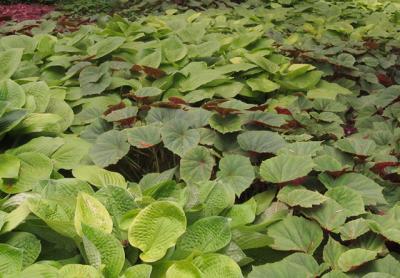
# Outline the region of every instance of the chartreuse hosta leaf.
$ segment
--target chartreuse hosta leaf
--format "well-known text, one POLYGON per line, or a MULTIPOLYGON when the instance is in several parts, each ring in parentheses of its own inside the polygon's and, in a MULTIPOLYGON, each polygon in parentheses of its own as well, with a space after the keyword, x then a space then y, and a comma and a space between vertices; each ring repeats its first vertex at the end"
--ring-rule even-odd
POLYGON ((21 272, 19 277, 24 278, 39 278, 43 277, 48 278, 58 278, 59 276, 58 270, 56 267, 46 264, 42 264, 38 263, 30 266, 26 268, 21 272))
POLYGON ((239 278, 243 277, 240 267, 229 257, 224 255, 213 253, 205 254, 194 258, 193 263, 201 272, 203 275, 203 277, 228 278, 239 278))
POLYGON ((100 229, 94 228, 85 224, 82 224, 83 242, 85 249, 86 254, 90 264, 99 269, 103 263, 105 265, 104 270, 104 274, 108 277, 119 277, 119 274, 121 271, 125 261, 125 254, 122 245, 119 240, 112 235, 105 233, 100 229))
POLYGON ((87 51, 90 56, 94 55, 96 59, 100 58, 114 51, 120 47, 125 41, 125 38, 119 37, 108 37, 108 38, 100 40, 100 41, 93 45, 89 47, 87 51))
POLYGON ((213 216, 209 217, 203 218, 191 225, 178 241, 176 245, 177 252, 183 254, 189 255, 193 252, 198 253, 210 253, 215 252, 223 248, 230 242, 231 238, 231 234, 229 222, 229 219, 224 217, 218 216, 213 216))
POLYGON ((242 192, 248 188, 255 178, 254 169, 251 164, 249 159, 243 156, 237 155, 226 155, 219 161, 219 170, 217 174, 218 179, 222 181, 225 184, 231 186, 238 197, 242 192))
POLYGON ((269 236, 273 238, 274 242, 271 246, 274 249, 278 250, 295 251, 299 251, 310 254, 313 254, 317 247, 321 244, 323 236, 322 230, 319 225, 314 222, 301 217, 293 216, 288 216, 281 221, 269 227, 267 231, 269 236))
POLYGON ((145 262, 154 262, 162 258, 166 253, 169 248, 174 246, 179 238, 186 230, 186 217, 181 207, 175 203, 168 201, 156 201, 140 211, 138 215, 134 219, 128 231, 128 240, 131 245, 141 250, 140 258, 145 262))
POLYGON ((120 174, 116 172, 112 172, 101 168, 97 166, 89 165, 85 166, 80 166, 73 169, 72 173, 74 177, 87 182, 99 188, 108 185, 113 185, 117 186, 126 187, 126 181, 124 177, 120 174))
POLYGON ((20 162, 20 166, 18 176, 17 178, 4 180, 2 185, 0 185, 0 190, 7 193, 18 193, 27 191, 31 190, 33 186, 37 184, 40 180, 49 178, 53 169, 53 166, 50 159, 42 154, 38 153, 31 152, 27 152, 16 156, 20 162))
POLYGON ((7 244, 0 243, 0 272, 4 275, 17 275, 20 270, 21 272, 23 265, 23 250, 20 249, 7 244))
POLYGON ((20 64, 23 52, 23 48, 13 48, 0 52, 0 62, 1 60, 0 69, 1 67, 0 74, 0 81, 6 80, 7 79, 11 77, 18 68, 19 64, 20 64))
POLYGON ((182 277, 193 278, 201 278, 202 274, 200 270, 194 265, 190 262, 182 261, 180 262, 174 263, 173 265, 169 267, 166 273, 166 278, 182 277))
POLYGON ((0 169, 0 178, 16 178, 18 177, 21 163, 17 156, 5 154, 0 154, 0 162, 1 160, 0 169))
POLYGON ((0 81, 0 101, 4 101, 8 102, 8 108, 6 108, 10 110, 13 109, 17 109, 22 108, 26 101, 26 96, 24 91, 22 87, 17 83, 11 79, 7 79, 9 80, 0 81))
POLYGON ((314 166, 314 163, 310 156, 303 156, 282 154, 270 159, 263 161, 260 167, 260 174, 262 178, 266 181, 274 183, 280 183, 289 182, 302 177, 306 176, 311 171, 314 166))
POLYGON ((104 233, 109 234, 112 232, 113 222, 108 212, 101 202, 94 197, 86 193, 78 193, 74 219, 74 224, 77 234, 81 236, 83 235, 82 229, 82 225, 84 224, 92 227, 98 229, 104 233))
POLYGON ((147 264, 138 264, 131 267, 127 268, 122 277, 127 278, 150 278, 152 271, 152 266, 147 264))
POLYGON ((39 240, 32 234, 24 232, 14 232, 6 235, 6 243, 21 250, 22 252, 22 267, 26 267, 30 265, 35 262, 39 255, 41 251, 41 244, 39 240))
POLYGON ((63 267, 59 269, 59 277, 72 278, 84 277, 91 278, 102 278, 103 276, 100 271, 99 271, 95 268, 94 267, 89 265, 73 264, 68 264, 63 266, 63 267))
POLYGON ((232 207, 228 212, 226 216, 230 218, 231 220, 231 227, 233 228, 251 223, 255 220, 256 214, 257 204, 254 198, 253 198, 248 201, 242 204, 237 204, 232 207))

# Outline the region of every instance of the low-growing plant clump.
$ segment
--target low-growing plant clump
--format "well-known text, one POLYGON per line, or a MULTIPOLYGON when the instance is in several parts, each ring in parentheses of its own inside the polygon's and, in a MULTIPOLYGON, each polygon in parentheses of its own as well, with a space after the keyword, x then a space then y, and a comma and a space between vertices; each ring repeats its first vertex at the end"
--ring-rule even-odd
POLYGON ((223 278, 306 277, 340 278, 345 277, 398 277, 400 270, 400 161, 400 31, 400 4, 393 1, 254 1, 220 9, 181 12, 169 9, 162 15, 150 15, 131 22, 118 15, 96 24, 73 23, 66 17, 1 26, 0 55, 0 271, 2 277, 197 277, 223 278))

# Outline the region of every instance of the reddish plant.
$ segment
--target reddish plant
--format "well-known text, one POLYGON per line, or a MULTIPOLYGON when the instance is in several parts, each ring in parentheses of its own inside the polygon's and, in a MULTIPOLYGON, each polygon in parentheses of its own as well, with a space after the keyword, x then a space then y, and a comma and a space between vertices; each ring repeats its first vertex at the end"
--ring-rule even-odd
POLYGON ((46 14, 54 10, 54 7, 49 5, 29 4, 15 4, 11 5, 0 5, 0 24, 10 20, 16 21, 33 20, 39 19, 46 14))

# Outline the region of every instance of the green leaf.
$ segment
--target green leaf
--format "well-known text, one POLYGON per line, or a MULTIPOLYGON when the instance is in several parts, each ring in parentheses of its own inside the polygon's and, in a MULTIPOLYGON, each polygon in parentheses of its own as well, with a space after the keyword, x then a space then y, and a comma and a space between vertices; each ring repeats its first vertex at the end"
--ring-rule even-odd
POLYGON ((107 55, 116 50, 125 42, 125 38, 119 37, 108 37, 106 38, 100 40, 100 41, 93 45, 88 48, 87 51, 90 56, 94 56, 95 59, 97 59, 107 55))
POLYGON ((293 278, 315 277, 319 276, 322 269, 318 264, 313 257, 307 254, 298 253, 294 253, 277 262, 273 263, 269 263, 262 265, 253 267, 253 269, 249 274, 248 278, 262 278, 266 277, 293 278))
POLYGON ((195 222, 195 223, 188 227, 187 231, 182 235, 178 241, 176 246, 177 252, 183 252, 188 255, 193 252, 200 253, 210 253, 215 252, 221 249, 227 245, 231 240, 231 235, 229 221, 227 218, 220 216, 212 216, 210 217, 203 218, 195 222))
POLYGON ((368 232, 369 230, 368 224, 366 220, 362 218, 359 218, 348 222, 340 228, 340 235, 342 240, 344 241, 349 240, 353 240, 364 234, 368 232))
POLYGON ((19 174, 17 179, 10 179, 6 181, 0 186, 0 190, 7 193, 16 193, 25 192, 30 190, 41 180, 49 178, 53 170, 53 166, 49 158, 40 153, 29 152, 17 155, 17 157, 20 161, 21 165, 20 164, 19 174))
POLYGON ((287 204, 292 207, 299 206, 305 208, 310 208, 316 205, 319 205, 326 201, 328 198, 324 196, 318 192, 305 189, 294 186, 286 186, 280 190, 277 196, 278 200, 287 204))
POLYGON ((140 149, 149 148, 160 143, 161 141, 161 134, 160 127, 157 125, 145 125, 147 126, 137 127, 131 128, 126 130, 128 142, 133 146, 140 149))
POLYGON ((342 254, 348 250, 349 250, 347 247, 342 245, 331 237, 330 236, 327 243, 324 247, 323 252, 323 258, 324 262, 328 263, 332 269, 336 270, 340 269, 339 265, 338 264, 338 260, 342 254))
POLYGON ((37 263, 30 266, 24 269, 21 273, 19 277, 22 278, 59 278, 58 269, 55 267, 50 265, 37 263))
POLYGON ((275 183, 279 183, 288 182, 307 175, 311 171, 314 166, 314 163, 310 156, 306 156, 288 155, 280 155, 270 159, 263 161, 260 167, 260 174, 262 178, 266 181, 275 183))
POLYGON ((191 129, 188 121, 184 120, 172 120, 165 124, 161 131, 162 140, 166 148, 179 155, 179 156, 183 156, 189 150, 197 146, 200 140, 200 133, 195 129, 191 129))
POLYGON ((321 80, 315 89, 309 90, 307 94, 307 98, 314 99, 326 99, 335 100, 338 94, 339 95, 352 95, 352 92, 348 89, 341 86, 335 83, 330 83, 323 80, 322 81, 321 80))
POLYGON ((256 214, 257 204, 254 198, 252 198, 246 202, 242 204, 235 204, 228 212, 226 216, 230 218, 231 220, 231 227, 234 228, 245 225, 251 223, 255 220, 256 214))
POLYGON ((0 154, 0 162, 1 160, 0 169, 0 178, 17 178, 18 176, 21 164, 20 160, 15 156, 6 154, 0 154))
POLYGON ((36 38, 24 35, 9 35, 1 38, 0 43, 1 46, 5 49, 24 49, 25 53, 32 53, 35 51, 37 44, 37 40, 36 38))
POLYGON ((208 180, 211 176, 215 163, 214 159, 208 149, 204 147, 198 146, 187 151, 180 161, 180 175, 182 179, 188 183, 200 182, 208 180))
POLYGON ((188 52, 187 48, 177 36, 170 36, 170 37, 166 39, 161 42, 163 54, 168 61, 172 63, 181 60, 186 56, 188 52))
POLYGON ((92 95, 97 95, 101 93, 110 85, 112 80, 110 75, 108 71, 109 69, 108 65, 105 63, 98 67, 94 66, 89 66, 84 68, 80 73, 79 77, 79 81, 82 93, 83 96, 92 95))
POLYGON ((302 211, 307 217, 315 220, 325 229, 329 231, 338 231, 339 227, 343 225, 346 221, 347 215, 346 211, 344 210, 342 206, 332 199, 329 198, 319 206, 314 207, 309 209, 303 209, 302 211))
POLYGON ((77 200, 76 207, 75 211, 74 224, 77 234, 81 236, 83 235, 82 228, 82 224, 87 225, 102 231, 104 233, 109 234, 112 232, 113 224, 111 217, 106 209, 101 202, 94 197, 81 191, 78 195, 77 200))
POLYGON ((202 274, 198 268, 190 262, 182 261, 175 263, 169 267, 166 273, 166 278, 174 278, 178 277, 193 278, 199 278, 203 277, 202 274))
POLYGON ((352 270, 366 263, 375 259, 377 255, 377 252, 359 248, 354 248, 356 249, 351 249, 341 254, 338 260, 338 265, 341 270, 345 272, 351 271, 352 270))
POLYGON ((268 76, 262 75, 257 77, 249 79, 246 82, 249 87, 254 91, 258 91, 260 92, 267 93, 272 92, 280 88, 280 85, 268 79, 268 76))
POLYGON ((166 253, 169 248, 175 245, 178 239, 186 230, 186 217, 181 207, 174 203, 169 201, 158 201, 151 204, 139 212, 139 213, 134 219, 130 227, 129 226, 128 237, 129 243, 143 252, 140 256, 141 259, 146 262, 154 262, 162 258, 166 253))
POLYGON ((100 268, 101 264, 105 264, 104 272, 107 277, 118 277, 123 267, 125 260, 125 254, 122 246, 119 240, 118 240, 112 235, 103 232, 102 230, 94 228, 84 224, 82 224, 83 242, 88 259, 91 265, 100 268), (100 262, 96 262, 96 256, 93 258, 89 255, 93 253, 97 253, 98 252, 100 256, 100 262), (89 250, 93 248, 96 250, 89 250))
POLYGON ((151 265, 143 264, 139 264, 128 268, 125 272, 123 277, 128 278, 150 278, 150 276, 152 271, 152 267, 151 265))
POLYGON ((348 217, 355 216, 365 213, 364 207, 364 203, 360 193, 348 187, 344 186, 338 186, 328 190, 324 195, 334 200, 342 206, 345 210, 348 217))
POLYGON ((196 257, 193 261, 193 264, 203 273, 203 277, 224 278, 242 278, 243 276, 240 267, 230 258, 226 256, 219 254, 207 254, 196 257))
POLYGON ((88 154, 90 146, 87 142, 79 138, 70 136, 72 137, 66 137, 65 143, 59 148, 51 155, 51 160, 53 161, 55 168, 60 169, 67 169, 69 170, 75 168, 84 158, 88 154))
POLYGON ((27 115, 27 111, 23 110, 16 110, 3 114, 0 118, 0 136, 7 133, 8 132, 18 125, 25 117, 27 115))
POLYGON ((156 97, 161 95, 162 94, 162 90, 158 88, 154 87, 142 87, 134 93, 136 97, 143 98, 156 97))
POLYGON ((20 270, 21 272, 22 268, 23 256, 23 252, 21 249, 14 247, 10 245, 1 243, 0 246, 0 273, 4 274, 5 275, 17 275, 20 270))
POLYGON ((227 185, 231 186, 237 196, 238 196, 251 185, 255 177, 253 166, 251 164, 249 159, 243 156, 237 155, 226 155, 219 161, 219 170, 217 173, 217 178, 227 185))
POLYGON ((239 115, 231 114, 225 116, 215 113, 210 117, 209 122, 210 126, 214 129, 223 134, 235 132, 242 130, 243 121, 239 115))
POLYGON ((342 151, 353 154, 363 156, 369 156, 373 154, 374 154, 376 148, 376 144, 373 140, 358 138, 347 138, 339 140, 338 140, 335 145, 336 147, 342 151))
POLYGON ((237 140, 242 150, 249 151, 259 153, 271 153, 275 154, 276 152, 287 144, 285 140, 280 135, 275 132, 267 131, 246 131, 237 136, 237 140))
POLYGON ((6 243, 21 250, 22 252, 22 265, 24 268, 34 263, 38 257, 41 251, 41 244, 39 240, 32 234, 24 232, 15 232, 13 233, 7 234, 7 238, 6 243))
POLYGON ((130 146, 127 141, 127 137, 125 132, 116 130, 110 130, 100 135, 95 142, 89 153, 91 158, 95 164, 101 167, 106 167, 110 165, 115 164, 121 159, 129 152, 130 146))
POLYGON ((79 278, 83 277, 88 278, 102 278, 102 277, 101 273, 92 266, 88 265, 74 264, 67 264, 62 267, 59 271, 59 273, 60 277, 67 278, 79 278))
POLYGON ((293 78, 288 76, 285 77, 280 80, 279 79, 279 83, 283 88, 291 90, 306 90, 311 88, 318 84, 321 78, 323 73, 320 71, 311 71, 301 75, 293 78))
POLYGON ((26 96, 22 86, 10 79, 8 80, 0 81, 0 101, 5 101, 9 103, 8 105, 8 109, 18 109, 23 107, 26 101, 26 96))
POLYGON ((356 191, 360 194, 363 199, 365 205, 387 204, 382 192, 383 188, 378 184, 371 179, 361 174, 357 173, 348 173, 341 176, 335 180, 332 187, 345 186, 350 188, 356 191))
POLYGON ((317 223, 313 222, 301 217, 293 216, 288 216, 281 221, 269 227, 267 231, 268 235, 274 239, 274 242, 271 246, 272 248, 277 250, 294 251, 299 251, 304 252, 309 254, 313 254, 314 252, 321 243, 323 238, 323 234, 321 229, 317 223))
POLYGON ((1 60, 0 69, 0 81, 6 80, 10 78, 14 73, 17 69, 21 61, 23 50, 22 48, 14 48, 3 51, 0 52, 0 62, 1 60))
POLYGON ((97 187, 103 187, 107 185, 113 185, 122 187, 126 187, 126 182, 124 177, 120 174, 116 172, 112 172, 101 168, 97 166, 87 165, 85 166, 80 166, 73 169, 72 173, 74 177, 84 181, 86 181, 93 185, 97 187))

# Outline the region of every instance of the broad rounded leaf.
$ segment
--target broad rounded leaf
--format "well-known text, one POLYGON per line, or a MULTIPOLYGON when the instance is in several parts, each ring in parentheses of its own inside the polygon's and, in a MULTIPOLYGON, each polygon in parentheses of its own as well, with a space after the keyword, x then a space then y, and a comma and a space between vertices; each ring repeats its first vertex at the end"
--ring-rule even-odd
POLYGON ((181 207, 174 203, 169 201, 158 201, 151 204, 139 212, 139 213, 134 219, 128 231, 128 238, 131 245, 139 249, 143 252, 140 256, 141 259, 146 262, 154 262, 162 258, 170 247, 174 246, 179 237, 186 231, 186 217, 181 207))
POLYGON ((323 234, 321 229, 318 224, 314 222, 301 217, 293 216, 287 216, 286 218, 268 228, 267 232, 269 236, 273 238, 274 242, 271 246, 272 248, 277 250, 294 251, 299 251, 304 252, 309 254, 313 254, 316 249, 321 243, 323 238, 323 234))
POLYGON ((219 170, 217 173, 217 178, 227 185, 231 186, 238 197, 241 193, 249 187, 255 178, 254 169, 251 164, 249 159, 243 156, 237 155, 226 155, 219 161, 219 170))
POLYGON ((147 126, 137 127, 131 128, 126 130, 128 142, 133 146, 141 149, 148 148, 149 148, 160 143, 161 141, 161 136, 160 127, 156 125, 145 125, 147 126))
POLYGON ((182 158, 180 162, 180 175, 182 179, 188 183, 204 181, 208 180, 211 176, 213 167, 214 167, 215 163, 214 159, 208 149, 204 147, 198 146, 188 151, 182 158))
POLYGON ((210 117, 209 122, 210 126, 214 129, 223 134, 235 132, 242 130, 242 126, 243 122, 240 116, 238 115, 231 114, 224 116, 218 114, 214 114, 210 117))
POLYGON ((314 166, 314 163, 310 156, 304 156, 288 155, 280 155, 270 159, 263 161, 260 167, 260 174, 262 178, 266 181, 274 183, 278 183, 289 182, 298 178, 306 176, 311 171, 314 166))
POLYGON ((183 156, 188 150, 197 146, 200 140, 200 133, 195 129, 191 129, 188 122, 184 120, 172 120, 164 125, 161 132, 163 142, 166 148, 179 155, 179 156, 183 156))
POLYGON ((360 194, 356 191, 348 187, 344 186, 338 186, 328 190, 324 195, 334 200, 342 206, 345 210, 348 217, 355 216, 365 213, 363 200, 360 194))
POLYGON ((120 47, 125 41, 125 38, 121 37, 108 37, 106 38, 101 40, 88 48, 88 54, 92 56, 97 59, 102 57, 114 51, 120 47))
POLYGON ((152 266, 151 265, 143 264, 138 264, 128 268, 127 269, 124 273, 124 276, 122 277, 129 278, 150 278, 152 270, 152 266))
POLYGON ((115 164, 129 152, 130 146, 127 141, 127 137, 125 132, 116 130, 113 130, 106 132, 99 136, 91 149, 89 154, 95 164, 102 167, 106 167, 112 164, 115 164))
POLYGON ((373 140, 358 138, 347 138, 339 140, 338 140, 335 145, 337 148, 345 152, 350 153, 357 155, 364 156, 368 156, 373 154, 376 148, 376 144, 373 140))
POLYGON ((282 202, 283 202, 292 207, 299 206, 305 208, 311 208, 312 206, 319 205, 326 201, 328 198, 318 192, 296 187, 297 186, 286 186, 280 190, 277 196, 277 199, 282 202))
POLYGON ((275 154, 276 152, 287 144, 285 140, 281 136, 275 132, 267 131, 246 131, 241 134, 236 138, 242 150, 249 151, 259 153, 271 153, 275 154))
POLYGON ((371 261, 375 259, 377 255, 377 252, 364 249, 360 248, 354 248, 356 249, 351 249, 341 254, 338 260, 338 265, 341 270, 345 272, 351 271, 352 270, 364 264, 369 261, 371 261))

